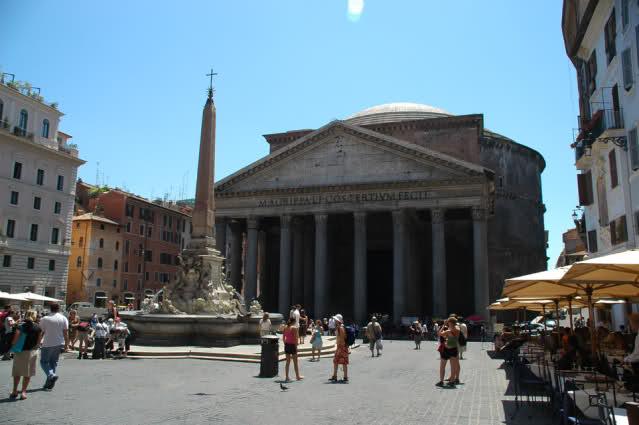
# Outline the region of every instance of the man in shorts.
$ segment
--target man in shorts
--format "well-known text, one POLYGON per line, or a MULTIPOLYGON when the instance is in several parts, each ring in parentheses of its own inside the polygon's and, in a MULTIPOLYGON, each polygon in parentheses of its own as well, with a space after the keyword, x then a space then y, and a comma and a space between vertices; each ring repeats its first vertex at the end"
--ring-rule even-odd
POLYGON ((91 331, 91 327, 89 322, 80 322, 77 328, 77 338, 79 341, 79 350, 78 359, 88 359, 88 354, 87 354, 89 343, 89 338, 91 331))
POLYGON ((372 356, 375 357, 374 351, 376 350, 378 358, 381 354, 380 352, 381 348, 382 330, 381 326, 378 322, 376 316, 373 316, 368 324, 366 328, 366 332, 369 342, 369 346, 372 356))

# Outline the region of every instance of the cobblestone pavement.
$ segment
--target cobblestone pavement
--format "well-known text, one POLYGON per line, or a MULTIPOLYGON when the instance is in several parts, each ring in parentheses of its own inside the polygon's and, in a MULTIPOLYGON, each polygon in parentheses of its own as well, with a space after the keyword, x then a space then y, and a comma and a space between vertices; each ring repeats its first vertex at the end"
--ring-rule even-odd
MULTIPOLYGON (((414 350, 412 343, 405 341, 386 341, 382 357, 371 358, 366 346, 355 349, 351 357, 350 384, 335 384, 327 382, 332 366, 330 357, 313 364, 306 359, 300 361, 304 381, 290 383, 288 392, 281 391, 277 379, 257 379, 260 365, 188 359, 165 360, 78 360, 71 354, 65 355, 59 368, 60 379, 52 392, 42 391, 43 375, 39 368, 28 399, 24 401, 9 401, 11 362, 0 362, 0 423, 59 424, 248 424, 439 424, 481 425, 494 424, 551 424, 547 407, 536 407, 520 411, 513 420, 514 404, 513 395, 506 395, 508 383, 500 360, 492 360, 480 343, 470 343, 466 360, 462 361, 462 385, 455 389, 441 389, 434 387, 438 373, 438 357, 434 341, 423 342, 421 351, 414 350)), ((279 373, 283 377, 283 361, 279 373)))

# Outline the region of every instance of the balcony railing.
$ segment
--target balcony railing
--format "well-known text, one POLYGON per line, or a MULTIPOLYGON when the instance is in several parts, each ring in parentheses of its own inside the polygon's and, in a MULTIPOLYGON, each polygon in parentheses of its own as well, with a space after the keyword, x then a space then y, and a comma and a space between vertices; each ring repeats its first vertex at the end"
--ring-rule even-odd
POLYGON ((13 130, 13 134, 19 137, 22 137, 33 140, 33 133, 28 132, 24 129, 20 127, 16 126, 15 126, 13 130))
POLYGON ((580 115, 577 120, 580 124, 580 131, 574 144, 576 160, 578 161, 585 153, 589 151, 592 145, 605 131, 609 130, 624 129, 623 112, 621 109, 601 109, 593 113, 591 120, 583 119, 580 115))

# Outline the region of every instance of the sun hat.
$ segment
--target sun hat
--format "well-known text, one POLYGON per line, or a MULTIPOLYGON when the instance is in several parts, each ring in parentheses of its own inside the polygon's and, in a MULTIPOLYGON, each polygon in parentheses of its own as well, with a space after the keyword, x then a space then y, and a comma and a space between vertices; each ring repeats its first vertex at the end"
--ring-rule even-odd
POLYGON ((336 314, 333 318, 341 323, 343 323, 343 318, 341 314, 336 314))

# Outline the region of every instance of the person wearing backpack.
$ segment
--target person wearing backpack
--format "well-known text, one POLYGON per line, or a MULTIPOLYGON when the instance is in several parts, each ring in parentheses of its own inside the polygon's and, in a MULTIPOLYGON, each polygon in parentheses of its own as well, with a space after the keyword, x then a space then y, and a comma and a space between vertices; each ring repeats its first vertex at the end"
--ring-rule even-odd
POLYGON ((459 326, 460 330, 459 343, 459 359, 461 360, 465 359, 463 357, 464 352, 466 352, 467 345, 468 331, 467 325, 463 322, 460 322, 459 326))
POLYGON ((21 401, 27 399, 27 389, 31 379, 35 375, 37 368, 37 349, 40 338, 41 329, 35 322, 38 314, 33 310, 29 310, 25 316, 25 321, 17 328, 13 337, 11 350, 14 354, 12 370, 13 382, 13 390, 10 395, 10 399, 16 399, 18 396, 18 385, 22 377, 22 386, 20 396, 21 401))
POLYGON ((377 354, 378 358, 381 354, 382 344, 382 327, 378 322, 376 316, 373 316, 368 324, 366 328, 366 332, 369 342, 369 346, 372 356, 375 357, 374 351, 377 350, 377 354))
POLYGON ((336 337, 336 350, 333 361, 333 374, 328 381, 337 382, 337 376, 338 366, 341 364, 343 368, 344 376, 343 382, 345 383, 349 382, 348 375, 349 353, 349 348, 347 340, 347 332, 343 324, 343 318, 341 314, 337 314, 334 316, 336 337))

